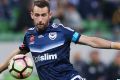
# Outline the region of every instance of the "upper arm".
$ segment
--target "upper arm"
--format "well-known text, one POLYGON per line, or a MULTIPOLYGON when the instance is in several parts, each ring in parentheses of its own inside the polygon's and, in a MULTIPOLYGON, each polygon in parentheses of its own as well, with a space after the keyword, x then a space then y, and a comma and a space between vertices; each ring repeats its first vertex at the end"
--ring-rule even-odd
POLYGON ((103 49, 107 48, 110 48, 111 44, 111 41, 100 38, 96 37, 91 37, 83 35, 81 35, 80 39, 79 37, 78 43, 88 45, 95 48, 105 48, 103 49))
POLYGON ((68 27, 64 27, 63 25, 60 25, 62 30, 62 34, 63 33, 65 38, 69 41, 71 41, 77 43, 79 38, 81 35, 81 34, 68 27))
POLYGON ((30 51, 28 44, 28 39, 27 41, 28 37, 27 39, 27 32, 26 35, 24 37, 23 43, 19 46, 19 50, 23 53, 26 53, 30 51))

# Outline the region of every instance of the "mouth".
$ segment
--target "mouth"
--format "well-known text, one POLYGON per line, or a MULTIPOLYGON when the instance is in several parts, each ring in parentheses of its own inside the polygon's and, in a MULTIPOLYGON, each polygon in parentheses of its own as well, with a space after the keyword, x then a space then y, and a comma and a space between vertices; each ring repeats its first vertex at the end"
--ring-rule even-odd
POLYGON ((44 26, 44 24, 37 24, 37 26, 42 27, 40 26, 44 26))
POLYGON ((37 27, 42 29, 43 27, 44 29, 44 24, 37 24, 37 27))
POLYGON ((36 24, 39 25, 45 25, 43 24, 36 24))

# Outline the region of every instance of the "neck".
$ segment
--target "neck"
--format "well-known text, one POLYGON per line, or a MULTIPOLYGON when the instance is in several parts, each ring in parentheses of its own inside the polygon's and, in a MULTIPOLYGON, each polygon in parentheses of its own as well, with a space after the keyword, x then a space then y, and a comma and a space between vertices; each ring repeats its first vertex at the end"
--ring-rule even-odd
POLYGON ((43 29, 36 28, 37 32, 41 34, 42 33, 45 31, 45 28, 43 29))
POLYGON ((41 34, 42 33, 44 33, 49 25, 49 23, 47 26, 42 29, 40 29, 36 27, 37 32, 41 34))

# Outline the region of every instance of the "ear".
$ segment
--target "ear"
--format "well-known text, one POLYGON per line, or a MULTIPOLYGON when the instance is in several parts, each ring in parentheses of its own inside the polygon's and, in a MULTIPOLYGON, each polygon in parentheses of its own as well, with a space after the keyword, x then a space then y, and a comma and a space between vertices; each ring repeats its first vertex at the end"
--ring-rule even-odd
POLYGON ((52 14, 52 12, 49 13, 49 17, 51 20, 52 14))
POLYGON ((31 15, 32 20, 34 17, 32 10, 31 13, 30 12, 31 15))

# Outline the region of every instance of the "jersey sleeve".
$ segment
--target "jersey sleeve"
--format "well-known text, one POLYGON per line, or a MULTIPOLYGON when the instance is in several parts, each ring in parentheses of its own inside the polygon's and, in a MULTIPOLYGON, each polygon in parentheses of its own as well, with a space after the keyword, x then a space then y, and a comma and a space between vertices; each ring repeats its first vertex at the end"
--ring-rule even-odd
POLYGON ((24 50, 28 52, 30 51, 30 50, 27 43, 27 39, 26 35, 27 37, 27 33, 24 37, 23 43, 19 46, 20 51, 21 50, 24 50))
POLYGON ((66 39, 71 41, 75 43, 77 43, 81 35, 81 34, 68 27, 64 27, 61 23, 60 27, 61 25, 62 31, 64 34, 66 39))

